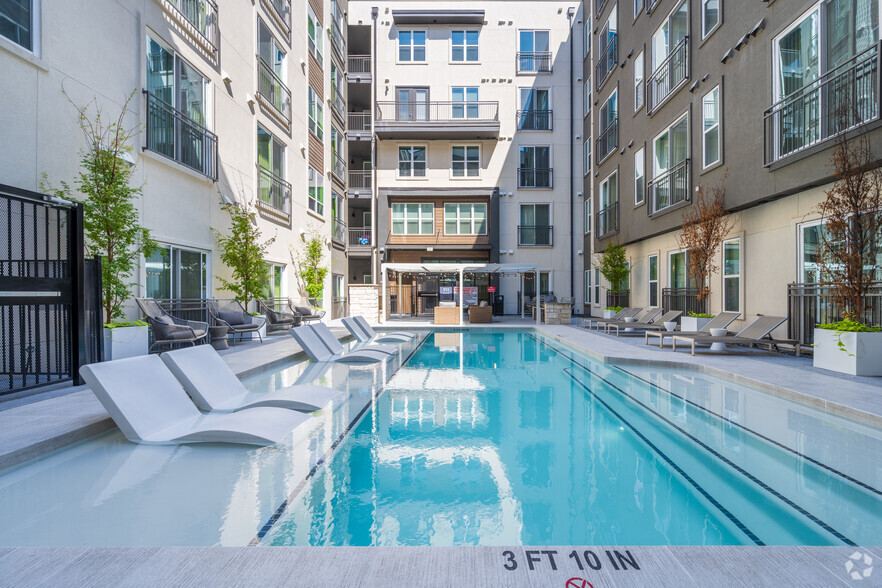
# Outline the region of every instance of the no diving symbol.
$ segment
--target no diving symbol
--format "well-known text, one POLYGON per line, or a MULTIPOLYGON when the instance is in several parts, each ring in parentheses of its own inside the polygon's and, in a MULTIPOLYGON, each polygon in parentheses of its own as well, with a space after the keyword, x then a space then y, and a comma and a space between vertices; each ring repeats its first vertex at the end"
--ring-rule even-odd
POLYGON ((593 585, 587 580, 582 578, 578 578, 574 577, 569 579, 566 584, 566 588, 593 588, 593 585))

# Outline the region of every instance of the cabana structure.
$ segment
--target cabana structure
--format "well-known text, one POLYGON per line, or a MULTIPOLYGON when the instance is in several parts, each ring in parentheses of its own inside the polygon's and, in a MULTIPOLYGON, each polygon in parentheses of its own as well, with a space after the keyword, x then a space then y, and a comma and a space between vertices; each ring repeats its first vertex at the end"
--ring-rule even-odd
MULTIPOLYGON (((385 323, 389 314, 389 300, 388 283, 392 280, 397 280, 398 287, 397 292, 402 293, 402 276, 407 275, 420 276, 440 275, 455 276, 455 282, 459 289, 459 301, 456 307, 459 311, 457 325, 463 325, 463 303, 465 291, 465 284, 464 275, 469 274, 484 274, 500 276, 516 276, 520 282, 520 292, 524 293, 524 276, 531 273, 538 281, 539 266, 528 264, 474 263, 383 263, 381 267, 380 281, 382 285, 382 304, 380 316, 381 323, 385 323)), ((525 297, 522 293, 520 300, 520 310, 521 318, 525 317, 525 297)), ((536 312, 536 321, 539 325, 541 312, 536 312)), ((401 310, 401 300, 398 300, 398 310, 401 310)))

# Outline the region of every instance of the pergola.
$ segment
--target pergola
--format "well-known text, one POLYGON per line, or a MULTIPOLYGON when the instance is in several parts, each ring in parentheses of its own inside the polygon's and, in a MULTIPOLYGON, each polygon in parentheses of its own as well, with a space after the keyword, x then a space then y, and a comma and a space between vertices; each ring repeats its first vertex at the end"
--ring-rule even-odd
MULTIPOLYGON (((520 281, 520 292, 524 293, 524 275, 531 273, 538 277, 539 265, 491 263, 484 264, 474 263, 457 264, 445 263, 383 263, 381 267, 382 297, 382 305, 380 317, 381 322, 385 323, 386 317, 388 271, 395 271, 398 275, 398 291, 401 292, 402 280, 402 274, 423 274, 454 273, 458 275, 458 280, 460 296, 460 304, 462 304, 464 289, 464 273, 479 273, 500 275, 505 274, 517 274, 520 281)), ((522 293, 520 311, 522 319, 525 315, 525 301, 522 293)), ((463 325, 463 315, 462 308, 460 308, 459 319, 459 325, 463 325)), ((541 313, 537 312, 536 321, 539 325, 541 313)))

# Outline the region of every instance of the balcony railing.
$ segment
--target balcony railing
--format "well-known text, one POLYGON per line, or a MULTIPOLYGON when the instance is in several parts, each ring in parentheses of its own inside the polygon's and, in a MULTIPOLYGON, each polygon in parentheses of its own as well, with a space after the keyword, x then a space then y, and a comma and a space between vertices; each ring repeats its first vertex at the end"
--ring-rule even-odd
POLYGON ((618 131, 617 127, 618 119, 616 116, 610 123, 599 135, 596 141, 596 162, 598 165, 618 147, 618 131))
POLYGON ((596 228, 598 240, 618 231, 619 225, 619 204, 617 200, 605 207, 596 213, 596 228))
POLYGON ((595 82, 597 91, 602 88, 607 79, 617 66, 617 34, 612 34, 605 48, 598 57, 598 62, 595 67, 595 82))
POLYGON ((290 214, 291 210, 291 184, 264 168, 258 164, 258 170, 259 188, 258 192, 260 201, 279 211, 290 214))
MULTIPOLYGON (((832 296, 832 286, 813 283, 790 283, 788 287, 788 338, 799 340, 802 345, 812 345, 815 325, 837 322, 843 319, 843 309, 832 296)), ((864 300, 864 315, 858 319, 866 325, 882 325, 882 282, 876 282, 870 287, 864 300)))
POLYGON ((880 50, 877 44, 775 104, 764 113, 765 164, 769 165, 780 159, 796 153, 827 140, 860 125, 879 118, 880 112, 879 72, 880 68, 880 50))
POLYGON ((372 227, 350 227, 348 230, 349 237, 348 244, 350 249, 369 249, 372 244, 372 227))
POLYGON ((330 34, 332 45, 337 51, 341 58, 346 58, 346 41, 342 34, 341 29, 335 18, 331 18, 331 34, 330 34))
POLYGON ((146 148, 174 160, 203 174, 217 181, 217 136, 184 114, 145 90, 147 118, 146 125, 146 148))
POLYGON ((346 239, 346 223, 342 219, 335 217, 333 219, 332 238, 337 241, 341 243, 345 243, 346 239))
POLYGON ((372 185, 372 172, 363 170, 354 170, 349 172, 348 177, 349 181, 347 186, 351 189, 371 189, 372 185))
POLYGON ((498 121, 498 102, 377 102, 377 121, 413 122, 417 123, 430 122, 449 122, 460 123, 465 122, 498 121))
POLYGON ((218 49, 219 32, 218 25, 218 7, 212 0, 164 0, 163 4, 171 8, 176 15, 181 18, 187 30, 216 53, 218 49))
POLYGON ((552 130, 552 110, 521 110, 517 112, 518 120, 518 130, 552 130))
POLYGON ((269 8, 273 16, 282 24, 286 31, 290 31, 290 10, 291 4, 290 0, 263 0, 264 2, 269 8))
POLYGON ((549 225, 531 225, 529 226, 518 226, 518 246, 553 246, 553 226, 549 225))
POLYGON ((264 61, 262 57, 257 56, 258 74, 258 94, 271 105, 289 124, 291 120, 291 92, 269 65, 264 61))
POLYGON ((526 168, 518 168, 518 188, 552 188, 553 168, 540 168, 528 167, 526 168))
POLYGON ((708 296, 702 300, 698 300, 698 290, 695 288, 662 288, 662 306, 665 312, 676 310, 681 311, 685 314, 690 313, 704 314, 707 313, 707 308, 708 296))
POLYGON ((667 57, 647 79, 647 108, 649 113, 653 112, 660 105, 683 83, 689 78, 688 65, 688 36, 686 36, 673 49, 667 57))
POLYGON ((365 111, 363 112, 352 112, 348 113, 348 130, 351 132, 371 132, 371 115, 370 111, 365 111))
POLYGON ((689 199, 688 171, 689 159, 685 159, 658 177, 653 179, 650 184, 650 201, 649 214, 653 214, 689 199))
POLYGON ((332 159, 333 163, 332 170, 333 174, 336 175, 341 182, 346 182, 346 164, 345 160, 336 152, 332 152, 332 159))
POLYGON ((371 55, 350 55, 348 58, 348 72, 350 76, 360 74, 371 74, 371 55))
POLYGON ((517 73, 552 73, 552 53, 548 51, 518 52, 516 57, 517 61, 517 73))
POLYGON ((341 119, 345 120, 347 116, 346 108, 346 104, 340 92, 335 85, 331 85, 331 102, 333 109, 341 119))

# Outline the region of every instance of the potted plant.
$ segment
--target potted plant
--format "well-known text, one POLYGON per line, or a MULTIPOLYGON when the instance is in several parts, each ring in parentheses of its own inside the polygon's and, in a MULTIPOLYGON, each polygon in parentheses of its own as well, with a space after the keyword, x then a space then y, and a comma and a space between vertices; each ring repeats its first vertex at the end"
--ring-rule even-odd
MULTIPOLYGON (((615 298, 623 288, 626 283, 630 272, 625 247, 621 245, 610 242, 600 256, 599 267, 601 273, 609 284, 609 290, 615 298)), ((607 311, 612 307, 607 307, 607 311)), ((604 313, 605 318, 607 313, 604 313)))
POLYGON ((813 366, 853 375, 882 376, 882 329, 877 325, 866 324, 869 291, 876 284, 877 260, 882 250, 882 212, 882 174, 871 151, 868 135, 862 132, 852 138, 842 134, 831 157, 836 180, 817 209, 823 220, 818 256, 821 283, 829 287, 829 297, 842 311, 842 320, 827 324, 818 324, 814 330, 813 366))
MULTIPOLYGON (((81 107, 68 100, 77 109, 79 126, 84 136, 86 146, 80 153, 80 173, 75 182, 76 191, 82 195, 85 244, 88 255, 101 255, 101 268, 103 311, 105 322, 105 360, 148 354, 147 324, 139 321, 119 322, 124 317, 123 304, 133 296, 131 279, 141 255, 149 256, 157 245, 148 230, 140 226, 138 210, 134 203, 141 194, 142 187, 131 184, 135 166, 130 160, 133 149, 130 143, 137 135, 139 127, 127 128, 123 124, 130 111, 130 103, 137 92, 132 92, 125 101, 118 117, 108 124, 96 99, 81 107)), ((60 188, 51 188, 44 173, 42 187, 60 197, 77 199, 70 185, 63 181, 60 188)))
POLYGON ((610 306, 605 308, 603 314, 603 318, 611 318, 621 311, 623 307, 619 306, 610 306))
POLYGON ((711 314, 689 312, 687 315, 681 318, 681 329, 685 332, 696 332, 700 330, 716 316, 711 314))

